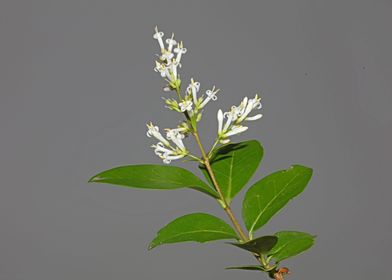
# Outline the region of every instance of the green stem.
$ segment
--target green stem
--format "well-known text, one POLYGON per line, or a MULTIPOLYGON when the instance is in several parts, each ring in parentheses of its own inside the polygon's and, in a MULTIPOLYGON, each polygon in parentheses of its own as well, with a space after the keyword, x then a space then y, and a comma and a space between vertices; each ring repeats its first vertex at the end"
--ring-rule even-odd
POLYGON ((181 95, 181 90, 179 85, 177 84, 175 89, 178 97, 180 102, 181 101, 183 100, 183 99, 181 95))
POLYGON ((208 158, 211 158, 212 154, 213 153, 216 146, 219 142, 219 139, 217 138, 214 143, 209 152, 208 153, 208 158))
POLYGON ((202 164, 204 164, 204 163, 200 158, 195 156, 191 154, 187 154, 187 156, 197 161, 202 164))
POLYGON ((269 264, 265 259, 264 255, 260 255, 260 260, 262 264, 265 268, 269 268, 269 264))
POLYGON ((239 235, 241 239, 241 240, 245 242, 249 240, 248 236, 247 236, 234 215, 229 205, 224 196, 218 183, 216 179, 213 171, 210 164, 209 157, 208 157, 202 144, 197 131, 195 130, 193 134, 197 143, 202 154, 203 161, 209 175, 213 183, 214 187, 218 193, 223 206, 224 211, 226 212, 232 223, 239 235))

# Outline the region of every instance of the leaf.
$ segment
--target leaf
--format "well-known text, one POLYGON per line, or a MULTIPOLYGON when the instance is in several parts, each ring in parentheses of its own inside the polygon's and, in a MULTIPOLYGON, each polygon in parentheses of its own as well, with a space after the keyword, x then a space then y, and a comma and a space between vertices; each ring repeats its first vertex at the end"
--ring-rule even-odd
POLYGON ((122 166, 104 171, 92 177, 88 182, 106 183, 128 187, 150 189, 167 189, 192 188, 207 194, 217 199, 218 195, 215 190, 214 190, 195 175, 189 171, 180 167, 156 165, 130 165, 128 166, 122 166))
POLYGON ((314 244, 314 240, 315 236, 313 236, 307 233, 302 232, 290 231, 282 231, 274 234, 278 237, 278 242, 271 250, 268 255, 273 257, 277 263, 290 257, 297 255, 304 251, 308 249, 314 244))
MULTIPOLYGON (((263 149, 259 142, 255 140, 251 140, 249 141, 226 145, 218 149, 215 153, 211 161, 211 166, 217 181, 227 202, 230 202, 235 195, 241 190, 250 179, 256 170, 263 156, 263 149)), ((212 183, 207 171, 204 166, 200 166, 201 169, 206 177, 212 185, 212 183)))
POLYGON ((193 213, 178 218, 168 224, 159 231, 155 239, 149 244, 149 250, 163 244, 191 241, 199 242, 203 243, 204 242, 222 239, 238 239, 237 235, 231 227, 224 221, 212 215, 203 213, 193 213))
POLYGON ((247 265, 249 266, 245 266, 229 267, 225 268, 230 270, 234 269, 246 270, 259 271, 266 271, 261 267, 263 266, 255 265, 247 265))
POLYGON ((298 165, 292 165, 289 169, 276 172, 271 174, 257 182, 248 190, 243 201, 242 214, 246 227, 250 233, 250 235, 269 221, 273 215, 277 213, 281 209, 292 199, 298 195, 304 190, 312 175, 312 169, 298 165))
POLYGON ((264 236, 257 238, 244 243, 229 243, 231 244, 238 247, 251 252, 260 254, 264 254, 270 251, 274 246, 277 243, 278 239, 276 236, 264 236))

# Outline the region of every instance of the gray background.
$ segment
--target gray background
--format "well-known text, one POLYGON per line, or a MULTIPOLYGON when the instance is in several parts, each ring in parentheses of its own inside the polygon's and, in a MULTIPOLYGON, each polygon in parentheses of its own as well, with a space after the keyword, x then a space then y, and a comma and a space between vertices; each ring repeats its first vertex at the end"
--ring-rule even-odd
MULTIPOLYGON (((219 242, 208 245, 190 244, 166 246, 147 253, 146 246, 161 226, 176 217, 194 211, 206 211, 225 217, 213 200, 193 191, 146 191, 99 185, 90 185, 85 182, 96 172, 122 164, 160 163, 149 147, 152 143, 145 135, 145 122, 153 120, 163 127, 170 127, 177 123, 177 114, 162 109, 162 80, 153 70, 154 55, 158 49, 152 35, 156 23, 168 34, 174 31, 189 49, 183 60, 183 80, 188 81, 192 76, 201 81, 203 89, 216 85, 222 89, 218 101, 209 105, 202 127, 204 144, 210 143, 216 130, 215 111, 238 103, 243 96, 262 91, 264 119, 251 125, 250 131, 235 140, 254 138, 263 142, 266 152, 262 166, 252 181, 270 172, 297 163, 312 166, 315 171, 311 186, 258 234, 287 229, 308 231, 318 235, 316 246, 309 252, 285 263, 295 272, 289 279, 364 279, 389 277, 392 219, 390 171, 392 152, 392 76, 391 1, 170 1, 21 1, 1 0, 0 5, 0 257, 0 280, 93 279, 252 279, 262 276, 251 272, 225 271, 224 266, 254 263, 250 255, 219 242)), ((236 213, 240 208, 242 194, 233 202, 236 213)))

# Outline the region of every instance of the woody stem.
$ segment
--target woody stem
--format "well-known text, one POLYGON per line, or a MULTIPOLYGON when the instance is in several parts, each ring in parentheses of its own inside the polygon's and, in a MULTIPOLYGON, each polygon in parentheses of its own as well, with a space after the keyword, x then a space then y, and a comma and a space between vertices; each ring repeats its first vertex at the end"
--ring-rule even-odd
POLYGON ((223 204, 223 208, 226 213, 231 221, 234 227, 238 233, 241 239, 241 240, 245 242, 249 240, 249 239, 247 235, 242 228, 232 211, 222 192, 220 187, 216 179, 213 171, 210 164, 209 158, 206 153, 200 139, 197 131, 194 131, 193 134, 197 143, 202 154, 203 161, 209 175, 216 191, 218 192, 219 198, 223 204))

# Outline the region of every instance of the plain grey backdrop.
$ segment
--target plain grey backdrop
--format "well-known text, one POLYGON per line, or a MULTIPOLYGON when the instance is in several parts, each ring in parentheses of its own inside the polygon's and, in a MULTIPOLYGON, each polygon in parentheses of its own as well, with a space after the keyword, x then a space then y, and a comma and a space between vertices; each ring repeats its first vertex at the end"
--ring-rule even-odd
MULTIPOLYGON (((194 191, 147 191, 85 183, 94 173, 119 165, 142 163, 161 163, 149 147, 152 143, 146 136, 145 123, 152 120, 162 127, 171 127, 177 123, 178 115, 163 109, 163 81, 153 69, 157 44, 151 36, 156 23, 167 34, 174 32, 188 49, 181 72, 185 83, 193 76, 200 81, 204 90, 214 85, 222 89, 217 102, 209 104, 201 129, 204 143, 209 146, 216 130, 216 111, 238 103, 246 95, 262 92, 264 119, 252 124, 247 133, 234 139, 238 141, 251 138, 260 140, 265 148, 264 160, 252 182, 273 171, 298 163, 314 167, 314 176, 307 190, 274 218, 259 234, 264 234, 286 229, 307 231, 318 235, 316 244, 312 250, 284 264, 294 270, 290 279, 364 279, 388 277, 392 250, 391 188, 392 98, 392 1, 146 1, 117 0, 111 1, 31 1, 1 0, 0 8, 0 280, 136 279, 267 279, 258 273, 224 270, 225 266, 254 263, 250 255, 220 242, 208 244, 183 244, 161 247, 147 253, 147 245, 160 227, 176 217, 195 211, 207 211, 226 218, 214 201, 194 191)), ((239 213, 243 192, 234 200, 234 210, 239 213)), ((197 172, 190 164, 183 165, 197 172)))

